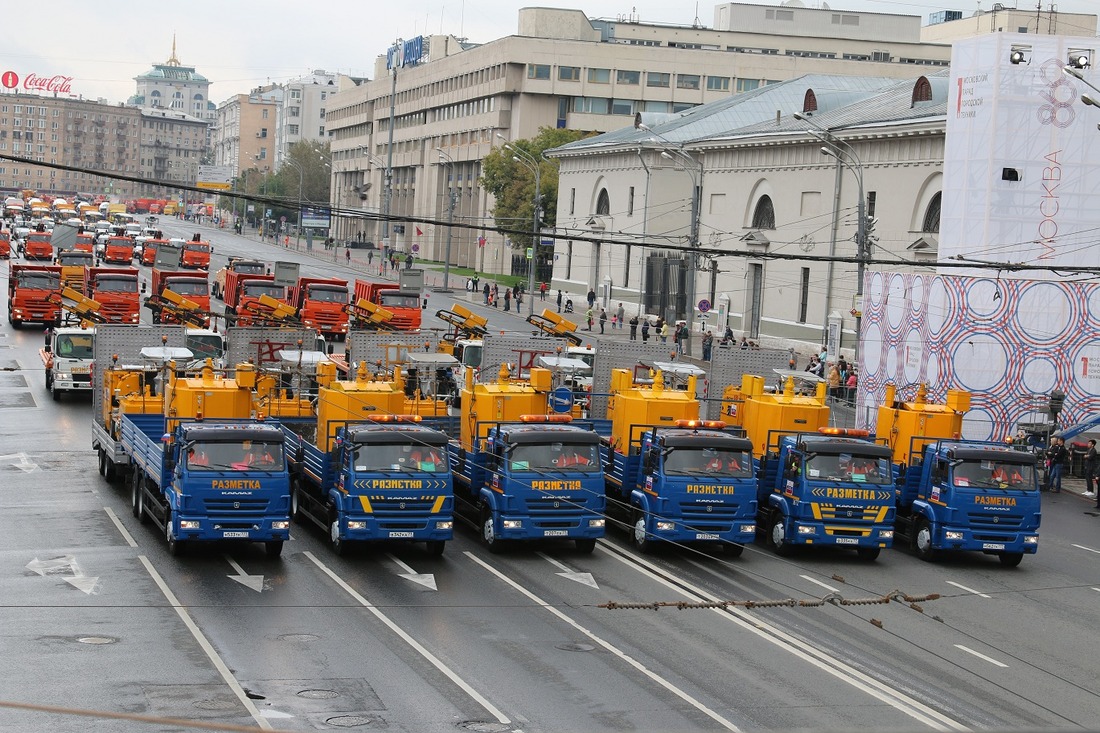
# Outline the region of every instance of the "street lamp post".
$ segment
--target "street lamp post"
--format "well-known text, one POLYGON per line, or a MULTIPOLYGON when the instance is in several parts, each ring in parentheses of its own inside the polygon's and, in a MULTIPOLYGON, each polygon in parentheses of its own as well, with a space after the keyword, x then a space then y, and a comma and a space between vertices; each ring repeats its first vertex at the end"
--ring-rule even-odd
POLYGON ((444 272, 443 287, 434 291, 440 293, 448 293, 452 292, 449 287, 449 273, 451 260, 454 211, 456 203, 453 182, 453 168, 454 162, 452 158, 441 149, 437 148, 441 163, 447 167, 448 183, 448 229, 445 250, 444 272))
POLYGON ((297 210, 297 221, 296 248, 300 248, 301 240, 302 220, 303 180, 304 182, 303 171, 301 165, 288 156, 284 158, 284 163, 288 163, 296 169, 299 175, 299 180, 297 210))
POLYGON ((535 199, 534 203, 531 257, 528 267, 529 271, 528 284, 528 315, 533 315, 535 286, 535 273, 537 262, 537 249, 540 238, 540 229, 539 224, 541 208, 541 174, 539 162, 535 157, 510 143, 505 143, 503 147, 513 153, 512 159, 525 167, 532 172, 535 178, 535 199))

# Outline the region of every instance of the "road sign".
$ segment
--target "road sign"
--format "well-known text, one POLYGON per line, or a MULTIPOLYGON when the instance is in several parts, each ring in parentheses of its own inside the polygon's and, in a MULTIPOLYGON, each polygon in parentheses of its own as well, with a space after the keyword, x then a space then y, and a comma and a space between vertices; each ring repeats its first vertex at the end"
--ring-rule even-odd
POLYGON ((698 310, 702 313, 706 313, 710 310, 712 306, 709 300, 705 299, 701 299, 697 305, 698 310))
POLYGON ((526 259, 528 260, 532 260, 533 258, 533 247, 527 247, 526 250, 526 259))
POLYGON ((234 175, 234 170, 232 166, 199 165, 197 173, 196 187, 203 189, 214 190, 230 190, 232 187, 232 183, 234 175))
POLYGON ((285 223, 287 219, 285 215, 281 216, 280 217, 280 221, 281 223, 285 223))
POLYGON ((274 269, 274 285, 288 287, 297 285, 300 274, 300 264, 296 262, 282 261, 276 261, 274 269))
POLYGON ((272 214, 272 211, 270 208, 266 209, 265 218, 270 218, 272 214))
POLYGON ((414 253, 418 253, 419 251, 419 245, 417 244, 413 244, 411 248, 412 252, 414 253))
POLYGON ((564 413, 568 412, 572 409, 574 398, 572 390, 564 385, 554 389, 549 396, 549 405, 553 411, 560 413, 564 413))

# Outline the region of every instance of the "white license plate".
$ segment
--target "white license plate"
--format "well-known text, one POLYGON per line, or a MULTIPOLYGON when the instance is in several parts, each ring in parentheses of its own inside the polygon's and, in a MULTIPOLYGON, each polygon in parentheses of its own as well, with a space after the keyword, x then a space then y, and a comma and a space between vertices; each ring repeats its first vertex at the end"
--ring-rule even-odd
POLYGON ((855 545, 860 541, 856 538, 851 538, 839 537, 841 538, 836 538, 835 542, 838 544, 855 545))
POLYGON ((694 536, 696 540, 719 540, 719 534, 705 533, 698 533, 694 536))
POLYGON ((544 536, 549 537, 568 536, 568 530, 544 530, 544 536))
POLYGON ((223 538, 249 538, 249 531, 224 531, 223 534, 223 538))
POLYGON ((409 531, 392 531, 388 533, 388 538, 413 538, 413 532, 409 531))
POLYGON ((1002 543, 983 543, 982 550, 1004 550, 1006 546, 1002 543))

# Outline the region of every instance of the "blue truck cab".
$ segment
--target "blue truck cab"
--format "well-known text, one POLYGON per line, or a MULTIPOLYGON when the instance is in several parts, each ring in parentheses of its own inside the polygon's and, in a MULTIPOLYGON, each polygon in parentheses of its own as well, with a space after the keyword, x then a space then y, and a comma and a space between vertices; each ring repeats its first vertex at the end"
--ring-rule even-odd
POLYGON ((131 486, 132 511, 142 524, 150 518, 164 533, 170 553, 179 554, 187 543, 224 540, 263 542, 269 557, 279 557, 285 540, 289 539, 289 475, 285 458, 283 434, 277 426, 257 421, 169 420, 158 414, 123 414, 120 423, 120 444, 132 463, 131 486))
POLYGON ((678 420, 676 427, 652 427, 641 433, 639 441, 626 454, 611 449, 606 481, 610 513, 629 514, 627 522, 633 543, 640 552, 647 552, 657 542, 694 543, 719 543, 731 556, 739 556, 756 535, 757 493, 751 441, 722 429, 722 422, 678 420))
POLYGON ((758 472, 758 526, 764 531, 767 542, 779 555, 786 555, 797 545, 832 546, 855 549, 861 560, 874 561, 882 550, 892 545, 894 530, 895 499, 890 447, 867 440, 865 431, 822 428, 818 432, 778 436, 778 451, 764 457, 758 472))
POLYGON ((597 539, 604 535, 606 520, 603 515, 606 503, 599 436, 591 430, 564 422, 551 422, 556 416, 567 420, 569 416, 523 415, 515 422, 488 424, 476 450, 465 451, 456 440, 452 454, 457 496, 476 514, 484 542, 491 551, 499 551, 504 541, 526 541, 547 538, 572 539, 581 552, 592 552, 597 539))
POLYGON ((996 555, 1004 566, 1018 566, 1024 555, 1037 553, 1041 511, 1035 455, 997 443, 961 440, 936 440, 909 452, 914 457, 911 465, 903 468, 897 491, 897 529, 899 537, 906 537, 919 557, 930 561, 943 552, 975 551, 996 555))
POLYGON ((370 422, 345 424, 336 428, 334 440, 317 442, 317 423, 283 422, 292 471, 291 514, 295 521, 310 520, 327 530, 334 553, 343 554, 353 542, 425 542, 429 554, 440 555, 453 535, 454 494, 447 435, 398 415, 370 415, 370 422))

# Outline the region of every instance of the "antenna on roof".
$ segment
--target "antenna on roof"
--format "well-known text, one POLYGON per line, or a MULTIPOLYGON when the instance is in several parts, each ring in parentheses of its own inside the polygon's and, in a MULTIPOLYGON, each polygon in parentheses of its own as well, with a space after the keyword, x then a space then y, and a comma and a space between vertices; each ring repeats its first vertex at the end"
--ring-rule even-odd
POLYGON ((700 3, 696 2, 695 8, 696 14, 695 12, 695 17, 693 25, 693 28, 700 28, 701 26, 699 15, 699 4, 700 3))

